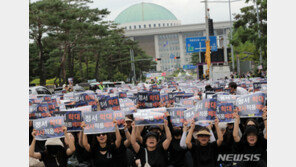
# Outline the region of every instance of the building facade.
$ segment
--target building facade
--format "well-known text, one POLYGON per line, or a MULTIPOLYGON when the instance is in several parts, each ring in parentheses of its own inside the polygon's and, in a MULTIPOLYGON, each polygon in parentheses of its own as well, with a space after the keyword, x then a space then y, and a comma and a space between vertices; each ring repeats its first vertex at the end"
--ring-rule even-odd
MULTIPOLYGON (((192 24, 182 25, 180 20, 178 20, 172 12, 161 6, 150 3, 140 3, 131 6, 120 13, 115 20, 119 25, 118 26, 125 29, 125 35, 138 42, 140 47, 146 52, 146 54, 155 58, 162 58, 157 63, 156 71, 170 71, 191 64, 191 60, 192 54, 186 53, 186 38, 193 37, 199 37, 206 36, 205 24, 192 24), (180 57, 180 59, 175 59, 175 57, 180 57)), ((230 30, 230 21, 213 23, 214 31, 214 35, 217 36, 217 42, 218 48, 227 47, 229 42, 228 37, 230 30)), ((227 57, 225 62, 227 65, 227 57)))

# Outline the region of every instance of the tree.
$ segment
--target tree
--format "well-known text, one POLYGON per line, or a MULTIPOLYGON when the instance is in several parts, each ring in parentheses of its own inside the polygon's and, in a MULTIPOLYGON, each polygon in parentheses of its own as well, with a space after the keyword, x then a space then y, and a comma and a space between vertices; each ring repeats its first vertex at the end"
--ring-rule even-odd
MULTIPOLYGON (((259 58, 259 49, 261 47, 263 60, 266 65, 267 55, 267 0, 253 0, 254 3, 257 3, 258 7, 259 15, 259 25, 257 22, 257 18, 256 7, 252 6, 248 6, 240 9, 242 14, 236 14, 234 24, 233 39, 231 41, 232 45, 233 43, 235 53, 239 55, 244 55, 244 52, 250 52, 255 54, 248 59, 253 61, 258 62, 259 58), (258 33, 258 28, 260 31, 261 37, 259 40, 258 33)), ((247 4, 250 0, 246 0, 247 4)))

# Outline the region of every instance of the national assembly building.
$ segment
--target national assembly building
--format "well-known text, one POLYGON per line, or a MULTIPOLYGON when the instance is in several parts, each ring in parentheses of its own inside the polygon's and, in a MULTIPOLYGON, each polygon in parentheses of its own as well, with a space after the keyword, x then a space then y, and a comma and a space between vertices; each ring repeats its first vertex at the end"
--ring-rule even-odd
MULTIPOLYGON (((204 23, 200 24, 192 24, 182 25, 181 23, 171 11, 159 5, 151 3, 144 3, 142 2, 131 6, 122 11, 115 19, 114 21, 119 24, 118 27, 125 29, 125 36, 129 37, 133 40, 138 42, 140 47, 147 55, 151 56, 155 59, 158 58, 156 69, 158 71, 168 71, 186 66, 191 64, 192 53, 186 53, 186 38, 193 37, 201 37, 206 36, 205 25, 204 23)), ((226 55, 229 57, 230 49, 226 49, 229 43, 228 36, 230 29, 230 24, 229 20, 224 22, 213 22, 214 36, 217 36, 217 44, 218 50, 216 53, 212 51, 212 62, 216 65, 227 65, 229 60, 226 55)), ((201 68, 200 72, 202 73, 206 70, 204 60, 199 64, 201 68)), ((204 59, 204 57, 200 59, 204 59)))

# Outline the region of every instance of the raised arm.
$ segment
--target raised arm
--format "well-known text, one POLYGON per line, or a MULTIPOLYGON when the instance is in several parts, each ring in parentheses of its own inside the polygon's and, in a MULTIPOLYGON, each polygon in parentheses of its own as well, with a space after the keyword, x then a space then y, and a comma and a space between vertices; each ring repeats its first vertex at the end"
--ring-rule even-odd
POLYGON ((141 143, 143 143, 143 139, 141 135, 142 130, 143 132, 144 126, 137 126, 135 127, 136 131, 136 139, 141 143))
POLYGON ((223 140, 223 136, 221 131, 218 125, 219 124, 219 120, 217 116, 216 117, 215 122, 215 126, 217 134, 218 139, 217 140, 217 146, 220 146, 222 144, 223 140))
POLYGON ((132 146, 135 152, 138 153, 140 149, 140 145, 136 142, 136 133, 135 124, 133 121, 132 126, 131 142, 132 146))
POLYGON ((117 122, 118 121, 114 120, 115 130, 116 139, 115 142, 116 148, 119 148, 121 143, 122 138, 119 131, 117 122))
POLYGON ((212 130, 212 126, 213 126, 211 121, 210 125, 207 126, 207 127, 210 131, 211 136, 210 137, 210 142, 212 142, 216 141, 215 137, 212 130))
POLYGON ((193 133, 195 126, 195 122, 193 119, 191 122, 191 129, 190 127, 189 132, 186 138, 186 144, 188 149, 191 149, 192 148, 192 144, 191 141, 193 133))
POLYGON ((32 142, 29 149, 29 156, 33 158, 40 159, 41 159, 41 153, 37 152, 35 152, 35 146, 36 142, 35 138, 36 134, 36 130, 33 130, 32 134, 33 138, 32 142))
POLYGON ((166 138, 164 142, 162 143, 164 150, 167 150, 168 149, 170 144, 172 140, 172 136, 168 126, 168 122, 165 118, 164 121, 165 124, 164 125, 166 136, 166 138))
POLYGON ((264 122, 265 128, 265 132, 264 137, 267 141, 267 107, 266 105, 263 109, 263 112, 262 117, 264 122))
POLYGON ((70 147, 66 150, 66 154, 69 156, 72 155, 75 150, 75 147, 74 140, 70 138, 68 133, 67 132, 67 126, 66 128, 64 125, 63 130, 65 137, 65 139, 67 142, 69 146, 70 147))
POLYGON ((86 151, 90 152, 90 146, 88 142, 87 136, 88 135, 84 134, 84 130, 85 124, 83 121, 81 125, 82 129, 82 143, 83 147, 87 150, 86 151))
POLYGON ((131 135, 129 131, 128 130, 127 125, 128 124, 124 123, 124 130, 126 138, 125 142, 124 140, 124 145, 126 148, 130 146, 131 142, 131 135))
POLYGON ((180 147, 184 149, 186 149, 187 148, 186 143, 186 136, 188 127, 187 126, 188 122, 186 120, 183 124, 183 132, 180 142, 180 147))
POLYGON ((78 134, 78 144, 82 147, 83 147, 82 140, 83 136, 83 132, 81 130, 78 134))
POLYGON ((239 116, 236 109, 233 111, 235 111, 234 114, 235 120, 233 132, 233 137, 235 142, 239 142, 240 141, 239 130, 240 117, 239 116))

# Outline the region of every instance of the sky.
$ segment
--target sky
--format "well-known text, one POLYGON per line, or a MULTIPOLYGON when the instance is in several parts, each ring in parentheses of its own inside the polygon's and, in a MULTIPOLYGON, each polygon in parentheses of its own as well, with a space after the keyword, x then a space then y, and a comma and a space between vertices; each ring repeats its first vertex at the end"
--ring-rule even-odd
MULTIPOLYGON (((92 8, 97 8, 101 9, 106 8, 111 12, 106 19, 109 20, 114 20, 120 12, 132 5, 143 2, 148 2, 157 4, 162 6, 166 8, 172 12, 176 16, 178 20, 181 20, 181 24, 188 24, 205 23, 205 8, 204 3, 200 2, 204 0, 93 0, 93 3, 89 5, 92 8)), ((214 22, 219 21, 229 21, 229 3, 208 3, 208 7, 210 10, 210 16, 214 22)), ((251 5, 255 5, 251 2, 246 5, 245 0, 236 1, 231 3, 231 13, 233 14, 232 19, 234 15, 240 13, 240 8, 251 5)), ((227 0, 207 0, 210 1, 229 1, 227 0)))

